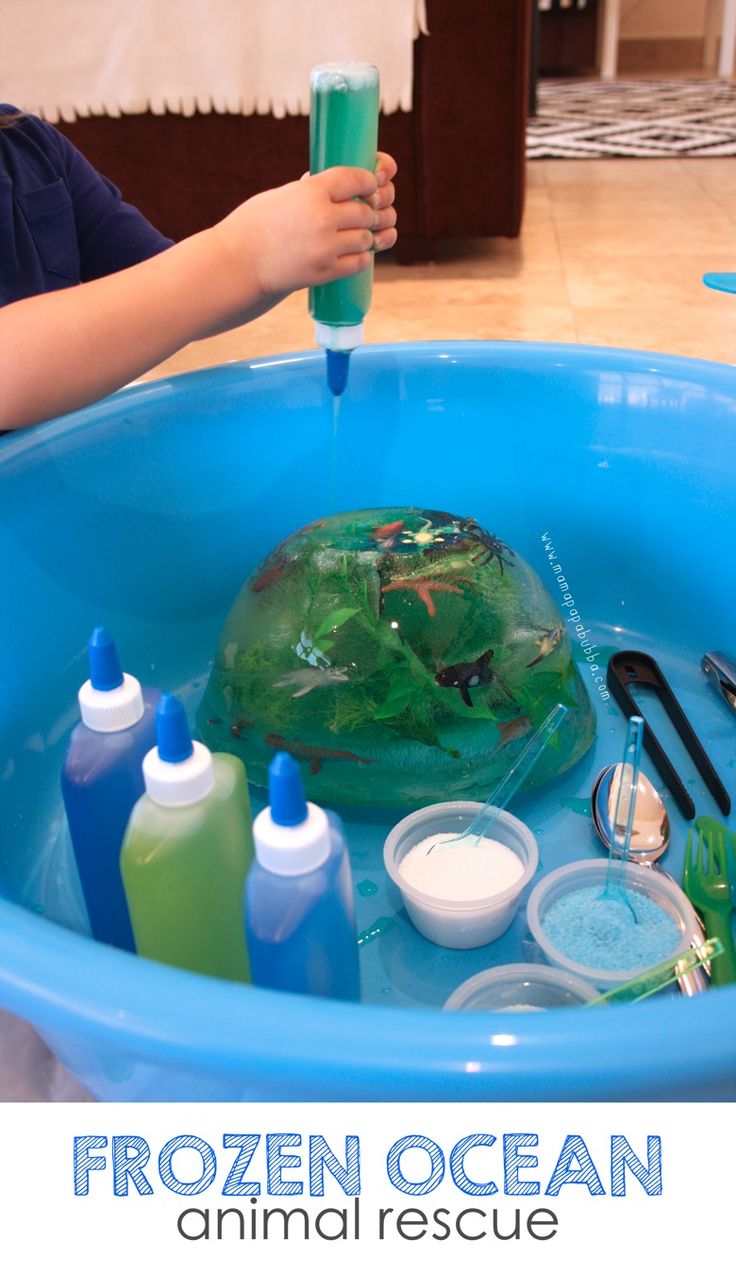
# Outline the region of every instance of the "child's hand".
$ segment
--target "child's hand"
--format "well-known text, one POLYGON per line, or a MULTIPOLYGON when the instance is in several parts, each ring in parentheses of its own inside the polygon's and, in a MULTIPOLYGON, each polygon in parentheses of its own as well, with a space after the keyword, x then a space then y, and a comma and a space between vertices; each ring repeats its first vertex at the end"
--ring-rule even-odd
POLYGON ((293 290, 353 275, 368 267, 372 252, 391 248, 396 240, 393 177, 397 168, 390 156, 380 154, 376 175, 360 168, 336 167, 256 196, 237 209, 215 227, 237 273, 250 280, 255 278, 265 300, 273 302, 293 290))
POLYGON ((383 152, 378 152, 377 156, 376 173, 378 189, 372 200, 373 206, 379 210, 388 208, 392 206, 395 198, 395 191, 393 180, 397 172, 397 165, 393 157, 383 152))
POLYGON ((81 406, 116 389, 189 342, 249 321, 266 311, 291 290, 355 274, 369 265, 372 251, 387 249, 396 241, 393 179, 397 167, 389 155, 379 155, 375 174, 358 168, 338 167, 255 197, 210 229, 203 231, 138 264, 85 284, 26 298, 0 308, 0 429, 21 427, 81 406))

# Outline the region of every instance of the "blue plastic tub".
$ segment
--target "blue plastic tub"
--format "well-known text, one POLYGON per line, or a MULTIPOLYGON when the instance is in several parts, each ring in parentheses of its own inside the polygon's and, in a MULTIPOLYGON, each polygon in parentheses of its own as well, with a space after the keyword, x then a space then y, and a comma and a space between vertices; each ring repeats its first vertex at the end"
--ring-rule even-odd
MULTIPOLYGON (((381 869, 384 835, 401 811, 345 812, 354 870, 365 1003, 357 1006, 285 997, 189 975, 93 943, 87 936, 63 818, 58 778, 91 629, 102 622, 114 632, 126 667, 144 681, 182 694, 193 716, 204 687, 222 620, 242 581, 277 540, 329 509, 331 417, 322 354, 312 353, 220 368, 136 387, 75 415, 0 441, 0 567, 4 621, 0 629, 0 1004, 32 1021, 64 1062, 100 1097, 114 1099, 733 1099, 736 1094, 736 986, 687 999, 674 993, 634 1006, 515 1016, 440 1013, 451 989, 487 965, 528 959, 524 907, 506 936, 483 951, 452 952, 432 946, 414 933, 381 869)), ((341 406, 336 486, 340 508, 412 504, 472 515, 527 557, 554 594, 556 584, 542 536, 548 534, 578 610, 604 661, 613 648, 645 648, 659 660, 733 796, 736 721, 698 669, 702 652, 736 646, 734 475, 736 471, 736 368, 637 352, 543 345, 464 343, 369 347, 353 356, 350 383, 341 406)), ((564 778, 516 801, 513 810, 537 832, 543 869, 599 853, 587 811, 593 776, 620 753, 625 723, 581 660, 599 721, 596 747, 564 778)), ((718 813, 689 760, 660 727, 700 812, 718 813)), ((681 872, 685 826, 669 800, 673 842, 663 863, 676 877, 681 872)))

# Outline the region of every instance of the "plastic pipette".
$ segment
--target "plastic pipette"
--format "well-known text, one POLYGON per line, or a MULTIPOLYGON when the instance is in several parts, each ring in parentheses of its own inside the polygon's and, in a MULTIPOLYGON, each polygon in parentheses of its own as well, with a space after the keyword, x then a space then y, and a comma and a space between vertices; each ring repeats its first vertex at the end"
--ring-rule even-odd
POLYGON ((550 712, 545 720, 528 742, 515 762, 494 788, 483 806, 466 830, 451 839, 436 842, 427 849, 427 855, 439 847, 444 848, 475 835, 475 845, 487 833, 498 815, 514 796, 542 752, 566 716, 569 709, 558 703, 550 712))

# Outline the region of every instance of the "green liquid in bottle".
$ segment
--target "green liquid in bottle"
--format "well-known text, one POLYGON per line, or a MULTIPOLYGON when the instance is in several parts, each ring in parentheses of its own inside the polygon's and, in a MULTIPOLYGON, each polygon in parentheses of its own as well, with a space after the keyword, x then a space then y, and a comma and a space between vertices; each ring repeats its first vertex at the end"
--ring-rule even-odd
MULTIPOLYGON (((315 174, 330 167, 342 165, 361 167, 374 172, 376 163, 379 103, 379 78, 377 69, 366 63, 338 62, 315 67, 311 73, 310 146, 310 171, 315 174)), ((373 261, 369 268, 357 275, 312 288, 309 293, 309 310, 314 320, 333 326, 353 326, 361 323, 370 306, 373 275, 373 261)))
POLYGON ((213 754, 215 781, 212 791, 198 802, 180 807, 162 806, 145 794, 134 807, 121 851, 121 869, 137 951, 142 956, 200 973, 242 982, 251 980, 244 932, 243 903, 245 875, 253 859, 252 821, 244 765, 237 758, 223 754, 213 754))

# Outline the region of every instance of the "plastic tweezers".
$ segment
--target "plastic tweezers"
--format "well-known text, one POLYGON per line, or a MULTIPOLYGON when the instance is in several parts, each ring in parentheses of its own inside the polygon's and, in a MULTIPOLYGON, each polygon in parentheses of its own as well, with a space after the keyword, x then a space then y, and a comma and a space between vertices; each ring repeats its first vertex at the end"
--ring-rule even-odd
POLYGON ((619 651, 609 659, 607 673, 607 683, 613 697, 628 720, 633 715, 641 715, 645 720, 643 745, 661 777, 668 787, 680 811, 690 821, 696 814, 694 803, 646 719, 642 706, 635 701, 628 687, 633 684, 642 686, 655 691, 711 794, 724 815, 728 815, 731 807, 730 798, 659 666, 649 654, 636 651, 619 651))

